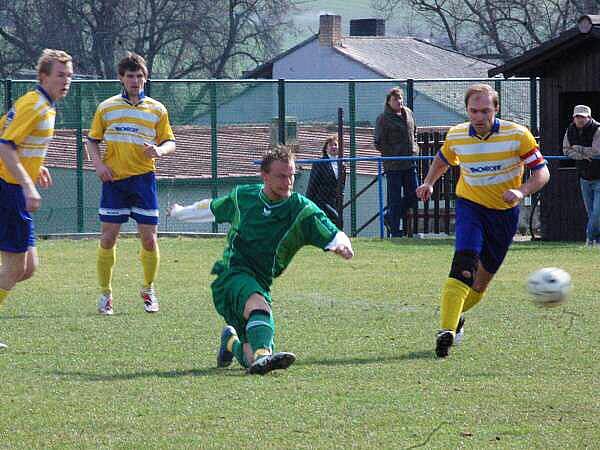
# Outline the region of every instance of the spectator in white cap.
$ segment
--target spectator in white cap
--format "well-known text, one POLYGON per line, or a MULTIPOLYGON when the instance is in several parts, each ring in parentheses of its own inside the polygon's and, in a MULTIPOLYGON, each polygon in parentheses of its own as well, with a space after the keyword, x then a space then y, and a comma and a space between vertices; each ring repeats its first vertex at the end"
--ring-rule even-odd
POLYGON ((600 124, 591 117, 591 107, 584 105, 576 105, 573 112, 573 121, 569 126, 565 134, 563 142, 563 150, 564 154, 575 161, 579 177, 582 196, 588 217, 588 222, 586 228, 586 247, 600 246, 600 159, 594 159, 600 156, 600 124))

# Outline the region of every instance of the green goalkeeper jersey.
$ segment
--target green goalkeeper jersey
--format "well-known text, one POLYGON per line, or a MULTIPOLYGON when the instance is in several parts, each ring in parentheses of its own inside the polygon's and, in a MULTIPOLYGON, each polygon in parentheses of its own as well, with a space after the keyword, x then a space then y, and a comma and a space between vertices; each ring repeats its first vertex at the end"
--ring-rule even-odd
POLYGON ((210 206, 216 223, 231 223, 227 238, 227 244, 222 260, 217 262, 213 268, 213 273, 218 274, 230 268, 251 273, 266 289, 270 288, 272 281, 284 271, 298 250, 305 245, 312 245, 324 249, 334 238, 338 229, 314 203, 302 195, 294 192, 289 198, 278 202, 271 202, 264 193, 262 185, 243 185, 233 189, 229 195, 212 200, 210 206))

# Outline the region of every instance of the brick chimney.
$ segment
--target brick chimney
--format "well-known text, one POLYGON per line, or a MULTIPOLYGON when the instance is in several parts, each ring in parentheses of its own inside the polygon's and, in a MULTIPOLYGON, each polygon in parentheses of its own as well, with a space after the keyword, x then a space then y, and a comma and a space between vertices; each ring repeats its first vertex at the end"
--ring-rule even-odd
POLYGON ((338 46, 341 44, 342 37, 341 28, 341 15, 328 15, 320 15, 319 34, 319 41, 320 45, 329 47, 338 46))

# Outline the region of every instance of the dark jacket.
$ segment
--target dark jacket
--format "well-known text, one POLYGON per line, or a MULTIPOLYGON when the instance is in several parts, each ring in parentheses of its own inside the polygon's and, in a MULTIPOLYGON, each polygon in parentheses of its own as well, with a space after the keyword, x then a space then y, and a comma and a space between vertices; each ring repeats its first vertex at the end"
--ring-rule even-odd
MULTIPOLYGON (((338 180, 329 161, 331 161, 329 157, 323 155, 322 160, 328 162, 317 163, 313 164, 306 193, 306 197, 310 199, 325 212, 330 219, 339 227, 341 223, 337 210, 337 198, 338 180)), ((346 174, 346 169, 344 165, 339 162, 340 168, 339 172, 341 188, 339 197, 340 201, 343 197, 346 174)))
MULTIPOLYGON (((600 126, 600 124, 593 119, 591 119, 582 129, 578 129, 573 122, 568 127, 566 134, 570 146, 580 146, 585 148, 591 150, 594 136, 600 126)), ((600 160, 594 159, 591 161, 587 159, 576 159, 576 166, 579 176, 586 180, 596 180, 600 179, 600 160)), ((592 156, 591 153, 585 156, 592 156)))
MULTIPOLYGON (((386 104, 383 113, 377 118, 374 136, 374 143, 377 150, 379 150, 382 156, 415 156, 420 152, 416 138, 417 136, 416 125, 412 111, 406 106, 402 115, 397 114, 386 104)), ((415 161, 409 161, 400 160, 396 161, 383 161, 385 171, 396 170, 405 170, 415 166, 415 161)))

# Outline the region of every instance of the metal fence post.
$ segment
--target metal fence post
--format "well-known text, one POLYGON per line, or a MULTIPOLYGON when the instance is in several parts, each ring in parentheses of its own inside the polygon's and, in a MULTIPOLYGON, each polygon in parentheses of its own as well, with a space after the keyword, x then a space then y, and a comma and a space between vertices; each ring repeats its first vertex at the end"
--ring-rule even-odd
POLYGON ((501 96, 502 88, 502 83, 499 79, 494 82, 494 88, 498 94, 498 100, 500 107, 497 113, 496 112, 496 117, 500 119, 502 118, 502 94, 501 96))
POLYGON ((383 173, 382 160, 380 158, 377 162, 378 166, 378 175, 377 173, 378 181, 378 198, 379 220, 379 229, 380 239, 384 239, 384 215, 383 192, 383 173))
POLYGON ((412 79, 407 79, 407 93, 406 104, 408 108, 414 112, 414 80, 412 79))
POLYGON ((339 159, 344 157, 344 112, 343 108, 339 107, 338 110, 338 161, 339 175, 337 179, 336 188, 335 208, 338 214, 338 219, 336 224, 343 232, 344 226, 343 196, 345 180, 345 176, 342 175, 343 161, 339 161, 339 159))
POLYGON ((84 190, 83 167, 83 158, 84 152, 82 126, 82 108, 81 87, 81 83, 75 83, 76 103, 75 101, 77 124, 76 134, 77 148, 77 199, 77 229, 78 233, 84 233, 84 190))
POLYGON ((285 94, 285 79, 279 79, 278 82, 278 142, 283 145, 286 143, 285 128, 286 107, 285 94))
POLYGON ((12 106, 12 83, 10 79, 6 79, 4 84, 5 86, 5 112, 8 112, 12 106))
MULTIPOLYGON (((217 185, 218 179, 218 146, 217 123, 217 84, 215 81, 211 81, 209 86, 210 104, 211 135, 211 192, 212 198, 216 198, 218 195, 218 189, 217 185)), ((214 221, 212 224, 212 232, 214 233, 218 232, 218 226, 214 221)))
MULTIPOLYGON (((350 157, 355 159, 356 155, 356 85, 355 81, 349 81, 349 115, 350 137, 350 157)), ((350 163, 350 193, 352 201, 351 204, 351 236, 355 237, 357 228, 356 182, 357 181, 356 172, 356 161, 352 160, 350 163)))
POLYGON ((538 109, 537 86, 537 80, 535 77, 531 77, 530 80, 530 128, 532 133, 537 137, 538 131, 538 109))

